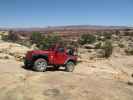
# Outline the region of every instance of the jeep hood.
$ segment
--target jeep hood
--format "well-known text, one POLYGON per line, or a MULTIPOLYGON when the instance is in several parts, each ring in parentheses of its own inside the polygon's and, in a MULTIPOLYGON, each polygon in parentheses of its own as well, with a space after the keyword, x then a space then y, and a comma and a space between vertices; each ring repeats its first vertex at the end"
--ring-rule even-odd
POLYGON ((30 52, 33 52, 31 53, 38 54, 48 54, 50 52, 47 50, 34 50, 30 52))

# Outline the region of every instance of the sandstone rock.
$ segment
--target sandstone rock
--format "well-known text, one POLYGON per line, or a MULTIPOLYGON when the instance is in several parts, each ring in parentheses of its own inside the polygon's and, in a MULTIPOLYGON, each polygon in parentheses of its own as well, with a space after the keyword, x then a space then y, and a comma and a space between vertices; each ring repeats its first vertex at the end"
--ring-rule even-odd
POLYGON ((0 44, 0 53, 9 55, 13 57, 16 57, 14 58, 18 60, 22 60, 22 59, 25 55, 27 51, 32 50, 27 47, 23 46, 19 44, 6 42, 4 42, 0 44))
POLYGON ((94 49, 95 47, 95 45, 91 44, 86 44, 82 46, 86 49, 94 49))
POLYGON ((0 59, 12 59, 13 61, 14 57, 12 56, 7 54, 1 53, 0 54, 0 59))
POLYGON ((96 52, 96 57, 101 58, 102 58, 105 52, 101 49, 97 49, 96 52))

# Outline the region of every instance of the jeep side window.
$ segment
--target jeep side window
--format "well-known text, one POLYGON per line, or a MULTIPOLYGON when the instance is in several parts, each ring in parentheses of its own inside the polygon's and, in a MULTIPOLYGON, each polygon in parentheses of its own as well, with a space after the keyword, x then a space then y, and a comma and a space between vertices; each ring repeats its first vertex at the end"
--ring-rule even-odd
POLYGON ((58 48, 58 52, 64 52, 64 48, 58 48))
POLYGON ((69 48, 68 50, 67 48, 67 54, 70 55, 74 55, 74 53, 73 49, 69 48))

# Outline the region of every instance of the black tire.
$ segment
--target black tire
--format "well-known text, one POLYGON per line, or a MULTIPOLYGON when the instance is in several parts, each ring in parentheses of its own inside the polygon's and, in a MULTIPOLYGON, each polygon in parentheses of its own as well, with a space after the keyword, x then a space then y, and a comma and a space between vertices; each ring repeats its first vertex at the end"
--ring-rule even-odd
POLYGON ((25 60, 24 63, 24 68, 26 69, 30 69, 32 66, 30 63, 29 64, 27 60, 25 60))
POLYGON ((25 64, 23 68, 28 69, 32 68, 31 67, 30 65, 26 64, 25 64))
POLYGON ((58 65, 54 65, 54 70, 58 70, 60 66, 58 65))
POLYGON ((47 65, 47 61, 45 59, 41 58, 37 59, 34 63, 33 70, 40 72, 42 72, 46 71, 47 65))
POLYGON ((74 62, 70 61, 69 60, 66 64, 65 69, 67 72, 73 72, 75 68, 75 66, 74 62))

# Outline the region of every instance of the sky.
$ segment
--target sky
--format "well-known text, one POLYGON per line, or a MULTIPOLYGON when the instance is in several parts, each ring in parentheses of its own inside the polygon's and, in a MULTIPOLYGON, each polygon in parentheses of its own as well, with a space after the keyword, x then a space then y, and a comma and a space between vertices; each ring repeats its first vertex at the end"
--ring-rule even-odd
POLYGON ((108 25, 117 26, 132 26, 133 24, 133 0, 0 0, 0 26, 3 27, 42 27, 51 26, 80 25, 105 25, 110 26, 108 25))

